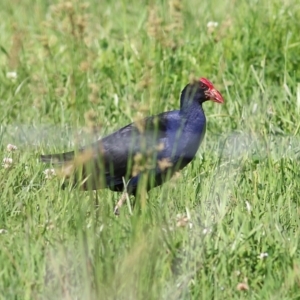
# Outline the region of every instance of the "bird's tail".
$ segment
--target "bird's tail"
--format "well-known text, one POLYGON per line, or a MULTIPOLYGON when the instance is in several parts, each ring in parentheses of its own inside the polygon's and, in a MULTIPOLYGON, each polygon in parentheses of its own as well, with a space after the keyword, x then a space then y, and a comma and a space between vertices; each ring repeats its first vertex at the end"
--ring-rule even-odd
POLYGON ((54 164, 55 165, 60 165, 73 160, 74 158, 74 151, 69 152, 57 154, 43 155, 40 156, 41 162, 54 164))

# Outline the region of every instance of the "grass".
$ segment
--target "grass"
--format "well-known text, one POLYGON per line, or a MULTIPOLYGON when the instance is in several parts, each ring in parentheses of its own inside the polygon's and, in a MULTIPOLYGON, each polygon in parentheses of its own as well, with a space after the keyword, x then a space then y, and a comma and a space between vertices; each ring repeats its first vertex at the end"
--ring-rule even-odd
MULTIPOLYGON (((299 299, 300 273, 299 229, 300 177, 299 173, 300 83, 299 29, 300 5, 297 0, 249 1, 198 1, 194 0, 146 1, 77 1, 1 0, 0 8, 0 83, 0 158, 13 157, 12 168, 0 168, 0 299, 299 299), (147 201, 130 216, 126 205, 122 208, 120 218, 115 218, 112 212, 119 195, 106 190, 98 190, 99 208, 94 206, 95 192, 85 193, 75 190, 60 190, 60 179, 47 180, 43 172, 46 167, 38 162, 39 154, 73 149, 76 140, 74 134, 94 127, 101 128, 101 134, 111 132, 139 117, 177 108, 179 93, 192 76, 206 76, 219 88, 225 98, 225 106, 204 103, 208 121, 206 137, 194 162, 181 172, 180 177, 150 192, 147 201), (7 153, 6 146, 10 142, 19 148, 13 153, 7 153), (206 28, 209 21, 219 22, 216 28, 206 28)), ((84 131, 80 134, 84 143, 89 135, 84 131)))

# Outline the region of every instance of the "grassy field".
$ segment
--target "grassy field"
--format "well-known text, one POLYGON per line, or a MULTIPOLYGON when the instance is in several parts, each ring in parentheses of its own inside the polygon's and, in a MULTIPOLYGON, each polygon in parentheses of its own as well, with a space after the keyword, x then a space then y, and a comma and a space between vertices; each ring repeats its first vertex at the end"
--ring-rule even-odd
POLYGON ((2 0, 0 4, 0 159, 13 158, 10 168, 0 167, 0 299, 300 299, 300 251, 299 246, 300 156, 300 2, 296 0, 210 0, 86 1, 2 0), (107 190, 98 190, 99 207, 95 206, 95 192, 85 193, 75 189, 60 190, 60 178, 47 179, 43 171, 49 167, 39 163, 39 154, 73 149, 78 141, 85 143, 94 136, 89 132, 96 129, 102 136, 143 116, 179 108, 179 92, 193 76, 209 78, 225 97, 225 105, 204 104, 208 121, 206 137, 193 163, 163 187, 153 189, 131 216, 127 206, 122 207, 120 218, 113 216, 113 208, 120 195, 107 190), (19 149, 9 153, 6 148, 9 142, 19 149))

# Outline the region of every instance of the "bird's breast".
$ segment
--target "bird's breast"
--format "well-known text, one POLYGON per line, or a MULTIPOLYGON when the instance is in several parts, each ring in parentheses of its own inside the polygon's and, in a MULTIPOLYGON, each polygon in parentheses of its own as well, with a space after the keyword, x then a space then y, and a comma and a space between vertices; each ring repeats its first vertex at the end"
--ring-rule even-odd
POLYGON ((186 136, 186 140, 183 142, 182 149, 182 153, 188 158, 193 158, 196 154, 197 150, 198 150, 201 143, 205 135, 206 127, 204 123, 203 126, 202 126, 196 130, 188 130, 185 135, 186 136))
POLYGON ((194 122, 199 120, 188 120, 184 123, 178 124, 175 130, 174 126, 168 133, 168 137, 166 140, 168 144, 167 147, 168 151, 166 152, 172 153, 172 157, 176 159, 182 159, 187 162, 190 162, 194 157, 204 137, 206 128, 206 124, 205 119, 201 118, 200 122, 194 122))

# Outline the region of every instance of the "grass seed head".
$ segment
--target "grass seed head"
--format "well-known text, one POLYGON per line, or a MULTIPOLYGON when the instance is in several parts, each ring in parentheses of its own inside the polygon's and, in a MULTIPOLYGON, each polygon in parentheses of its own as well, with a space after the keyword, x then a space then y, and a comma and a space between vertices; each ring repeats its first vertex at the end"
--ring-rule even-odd
POLYGON ((157 163, 160 170, 163 171, 164 171, 169 168, 172 167, 173 164, 172 163, 169 158, 164 158, 160 160, 159 159, 157 163))

